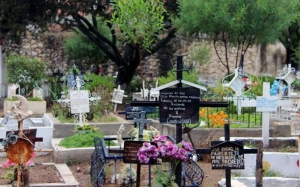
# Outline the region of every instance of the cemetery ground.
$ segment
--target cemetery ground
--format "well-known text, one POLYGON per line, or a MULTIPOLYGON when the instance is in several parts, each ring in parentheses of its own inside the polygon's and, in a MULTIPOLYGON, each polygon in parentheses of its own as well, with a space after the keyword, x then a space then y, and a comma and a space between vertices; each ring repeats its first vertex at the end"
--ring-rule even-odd
MULTIPOLYGON (((57 170, 52 166, 43 165, 42 163, 54 163, 53 158, 50 154, 43 156, 38 156, 34 158, 34 162, 35 166, 30 168, 29 176, 30 184, 41 183, 61 183, 62 179, 59 174, 57 170)), ((90 181, 90 170, 91 164, 90 159, 82 162, 73 162, 70 159, 67 163, 76 180, 79 184, 79 187, 93 187, 90 181)), ((208 157, 204 157, 205 160, 197 163, 204 172, 204 178, 201 187, 217 187, 220 180, 225 177, 225 170, 221 169, 213 170, 211 168, 211 164, 207 158, 208 157)), ((107 164, 107 175, 106 180, 108 184, 104 186, 111 187, 121 186, 114 184, 109 184, 109 181, 114 181, 114 164, 112 161, 107 164)), ((141 166, 141 184, 146 187, 148 183, 148 165, 141 166)), ((7 176, 8 171, 0 167, 0 185, 6 185, 11 183, 7 176)), ((125 164, 121 161, 117 161, 117 170, 120 175, 120 171, 125 164)), ((0 165, 6 162, 7 158, 0 158, 0 165)), ((278 147, 277 149, 273 147, 271 151, 282 151, 282 148, 278 147)), ((297 149, 291 149, 290 152, 297 152, 297 149)), ((152 171, 157 166, 152 166, 152 171)), ((152 175, 152 179, 156 176, 152 175)), ((132 166, 135 167, 135 165, 132 166)))
MULTIPOLYGON (((34 158, 34 162, 35 166, 30 168, 29 176, 30 184, 39 183, 62 183, 61 178, 57 171, 54 167, 42 165, 42 163, 49 163, 53 162, 51 155, 44 156, 38 156, 34 158)), ((91 187, 93 186, 90 181, 90 168, 91 164, 89 160, 79 163, 73 163, 69 160, 69 167, 73 174, 76 180, 79 183, 79 187, 91 187)), ((225 174, 224 170, 212 170, 210 162, 204 162, 202 161, 197 163, 204 172, 204 178, 203 182, 201 186, 204 187, 218 187, 217 183, 223 178, 225 178, 225 174)), ((148 183, 148 167, 149 166, 145 165, 141 167, 141 184, 146 187, 148 183)), ((7 175, 7 170, 0 167, 0 185, 5 185, 10 184, 10 180, 1 176, 7 175)), ((113 167, 113 162, 107 163, 107 172, 108 174, 106 178, 107 182, 114 179, 113 171, 114 165, 113 167)), ((120 171, 123 165, 124 165, 122 161, 117 161, 117 170, 120 171)), ((0 164, 6 162, 7 158, 0 158, 0 164)), ((121 186, 114 184, 108 184, 104 186, 121 186)), ((156 166, 152 166, 153 168, 156 166)))

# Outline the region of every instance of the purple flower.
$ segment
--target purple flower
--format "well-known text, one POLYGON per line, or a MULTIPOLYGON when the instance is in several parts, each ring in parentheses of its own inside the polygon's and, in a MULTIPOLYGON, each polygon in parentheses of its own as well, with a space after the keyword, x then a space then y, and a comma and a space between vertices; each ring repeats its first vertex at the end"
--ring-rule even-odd
POLYGON ((163 135, 160 135, 156 136, 153 140, 153 142, 157 143, 158 142, 165 142, 167 139, 167 137, 163 135))
POLYGON ((151 158, 149 158, 145 155, 144 154, 140 154, 139 156, 138 154, 138 160, 142 163, 149 163, 150 159, 151 158))
POLYGON ((147 142, 145 142, 144 141, 143 146, 147 148, 151 146, 151 143, 147 142))
POLYGON ((166 145, 162 145, 159 147, 159 151, 162 157, 164 157, 166 155, 167 147, 166 145))
POLYGON ((189 157, 188 158, 188 153, 185 149, 181 148, 180 148, 178 152, 177 151, 178 155, 177 154, 178 158, 176 159, 178 159, 185 162, 186 161, 187 161, 189 157))
POLYGON ((174 155, 178 150, 178 146, 175 144, 171 144, 173 145, 166 145, 166 151, 165 155, 168 157, 172 157, 170 158, 174 157, 174 155))
POLYGON ((182 147, 187 151, 192 152, 193 150, 192 144, 188 142, 182 141, 182 147))

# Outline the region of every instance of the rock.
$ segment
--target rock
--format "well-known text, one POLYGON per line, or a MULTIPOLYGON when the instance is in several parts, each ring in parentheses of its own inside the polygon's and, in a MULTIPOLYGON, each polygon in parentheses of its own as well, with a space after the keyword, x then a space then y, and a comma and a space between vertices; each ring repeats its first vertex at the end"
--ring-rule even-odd
POLYGON ((79 167, 77 167, 76 172, 81 172, 81 168, 79 167))

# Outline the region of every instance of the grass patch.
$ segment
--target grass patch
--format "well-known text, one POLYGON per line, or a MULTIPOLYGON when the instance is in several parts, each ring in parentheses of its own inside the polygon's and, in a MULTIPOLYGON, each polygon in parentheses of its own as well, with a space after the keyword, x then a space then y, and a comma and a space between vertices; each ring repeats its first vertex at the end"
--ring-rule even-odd
MULTIPOLYGON (((94 138, 97 137, 103 138, 104 137, 103 134, 102 134, 98 132, 93 132, 89 133, 77 133, 71 136, 65 138, 61 141, 59 145, 64 147, 67 148, 73 148, 90 147, 94 147, 94 138)), ((109 145, 112 146, 117 145, 112 141, 110 141, 109 145)), ((105 141, 105 144, 108 145, 108 141, 105 141)))

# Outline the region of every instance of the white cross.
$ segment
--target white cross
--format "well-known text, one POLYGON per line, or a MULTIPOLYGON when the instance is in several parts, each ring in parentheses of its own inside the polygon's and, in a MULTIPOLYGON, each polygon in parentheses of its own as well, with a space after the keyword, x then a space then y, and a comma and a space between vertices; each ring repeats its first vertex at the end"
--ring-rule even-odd
POLYGON ((114 112, 116 112, 117 106, 117 104, 122 104, 123 97, 127 97, 127 95, 124 95, 124 90, 121 90, 120 86, 119 84, 118 89, 114 89, 113 93, 112 94, 112 98, 111 102, 115 103, 114 112))
POLYGON ((63 107, 70 107, 72 115, 73 113, 74 115, 75 120, 74 122, 79 124, 81 126, 85 123, 87 122, 86 117, 86 113, 89 113, 89 106, 93 104, 94 105, 96 105, 101 98, 99 95, 98 97, 96 93, 89 94, 87 90, 81 90, 82 88, 84 89, 83 84, 84 86, 84 81, 79 79, 79 77, 76 78, 76 83, 72 84, 72 85, 76 85, 70 93, 61 97, 61 99, 57 100, 63 107))

